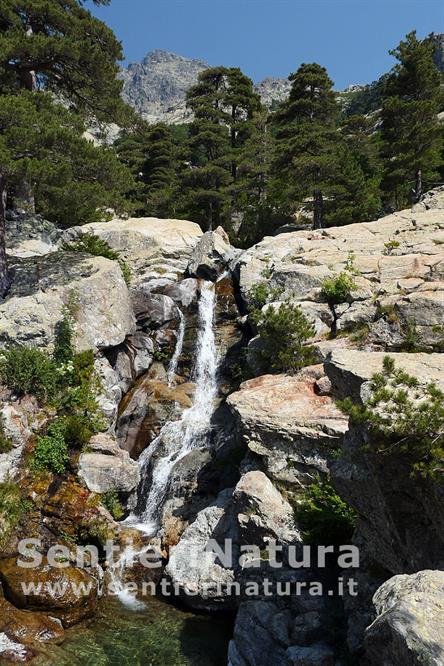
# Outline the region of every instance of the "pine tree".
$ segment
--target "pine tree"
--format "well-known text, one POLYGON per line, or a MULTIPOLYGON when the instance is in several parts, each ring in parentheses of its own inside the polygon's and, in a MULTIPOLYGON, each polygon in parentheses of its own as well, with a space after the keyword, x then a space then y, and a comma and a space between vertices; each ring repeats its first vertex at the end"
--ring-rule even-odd
POLYGON ((383 143, 383 154, 385 165, 383 183, 388 202, 399 208, 407 204, 410 198, 415 203, 422 194, 424 180, 430 187, 436 180, 441 162, 442 132, 438 122, 437 114, 442 110, 443 98, 441 86, 441 77, 433 61, 434 46, 430 39, 419 41, 414 30, 406 36, 396 49, 390 52, 399 61, 394 67, 387 79, 383 95, 381 139, 383 143))
MULTIPOLYGON (((118 69, 117 62, 122 56, 121 48, 112 31, 83 7, 81 0, 68 0, 53 2, 42 0, 3 0, 0 13, 0 87, 4 94, 21 95, 24 90, 36 95, 41 90, 51 91, 79 111, 92 114, 99 119, 116 120, 123 112, 124 107, 120 99, 121 82, 116 79, 118 69)), ((4 139, 2 148, 4 161, 0 163, 0 298, 8 288, 8 280, 4 239, 6 198, 8 170, 6 165, 12 162, 5 153, 8 139, 4 139)), ((100 0, 95 4, 104 4, 100 0)))
POLYGON ((172 128, 164 123, 159 123, 153 126, 142 124, 137 131, 127 132, 116 142, 115 147, 121 161, 129 167, 136 180, 134 189, 128 195, 135 201, 137 214, 163 217, 167 217, 175 213, 176 205, 177 164, 178 156, 174 141, 172 128))
POLYGON ((31 184, 37 211, 60 226, 70 226, 101 219, 106 208, 113 208, 118 212, 123 212, 127 205, 121 193, 128 189, 132 180, 130 172, 119 162, 112 148, 97 147, 83 136, 85 128, 83 117, 73 113, 53 101, 51 94, 43 92, 36 94, 25 91, 18 95, 0 95, 0 162, 8 176, 8 189, 14 201, 24 182, 31 184))
POLYGON ((281 196, 286 204, 294 208, 309 201, 313 211, 313 228, 322 228, 325 223, 325 200, 338 173, 338 163, 336 150, 339 140, 337 125, 339 109, 333 89, 333 84, 324 68, 315 64, 302 64, 296 73, 290 75, 289 79, 292 85, 289 98, 275 114, 274 123, 276 130, 276 158, 274 164, 274 171, 282 186, 281 196))
POLYGON ((243 149, 248 138, 253 114, 260 109, 260 101, 253 89, 252 81, 237 68, 215 67, 206 70, 199 75, 198 83, 189 90, 187 97, 187 104, 194 114, 194 120, 190 127, 187 158, 187 165, 182 174, 182 181, 186 196, 188 210, 209 230, 216 224, 223 224, 229 226, 233 208, 236 204, 237 188, 232 186, 236 182, 239 163, 242 159, 243 149))

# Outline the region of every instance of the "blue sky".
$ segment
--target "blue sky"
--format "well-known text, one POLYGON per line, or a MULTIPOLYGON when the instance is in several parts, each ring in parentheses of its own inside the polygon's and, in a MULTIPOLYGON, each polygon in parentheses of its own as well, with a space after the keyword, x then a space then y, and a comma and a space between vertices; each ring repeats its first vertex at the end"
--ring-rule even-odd
POLYGON ((94 7, 93 13, 110 25, 123 44, 126 60, 140 60, 150 50, 158 48, 205 60, 212 65, 238 66, 256 82, 267 76, 286 76, 303 62, 317 61, 327 68, 337 88, 341 89, 350 83, 369 83, 393 65, 393 59, 387 52, 396 45, 406 33, 415 28, 421 37, 433 32, 444 32, 444 0, 112 0, 110 7, 94 7))

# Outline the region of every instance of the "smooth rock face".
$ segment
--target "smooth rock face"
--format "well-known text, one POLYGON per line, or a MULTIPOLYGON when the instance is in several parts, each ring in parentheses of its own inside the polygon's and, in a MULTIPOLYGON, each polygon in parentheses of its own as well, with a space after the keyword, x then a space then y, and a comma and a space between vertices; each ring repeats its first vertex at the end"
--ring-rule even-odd
POLYGON ((93 233, 103 239, 115 250, 119 251, 120 255, 128 264, 132 273, 132 288, 137 287, 147 281, 158 278, 177 280, 185 271, 191 252, 202 235, 202 231, 198 224, 184 220, 149 218, 131 218, 127 220, 115 219, 105 223, 94 223, 69 229, 64 234, 64 240, 71 242, 84 233, 93 233))
POLYGON ((413 354, 405 353, 393 353, 387 354, 380 352, 366 352, 354 350, 334 350, 324 364, 326 372, 331 382, 335 396, 342 397, 350 396, 357 401, 361 398, 361 387, 366 382, 376 373, 382 370, 384 357, 388 355, 395 361, 395 366, 401 368, 410 374, 416 377, 423 383, 433 382, 444 387, 444 355, 436 353, 417 353, 413 354))
POLYGON ((202 236, 192 252, 188 266, 187 272, 191 277, 202 278, 208 280, 215 281, 235 256, 235 250, 230 244, 226 232, 219 226, 214 232, 208 231, 202 236))
POLYGON ((227 402, 236 420, 238 430, 251 452, 258 455, 264 464, 267 475, 276 480, 303 485, 310 482, 318 473, 326 473, 328 460, 332 457, 334 450, 340 446, 347 428, 348 420, 336 406, 330 397, 316 395, 314 379, 280 375, 265 375, 241 384, 240 390, 228 397, 227 402))
POLYGON ((131 308, 128 290, 117 262, 100 257, 93 257, 72 252, 58 252, 36 259, 24 259, 12 265, 13 282, 5 300, 0 303, 0 345, 23 344, 48 348, 53 347, 56 326, 63 318, 63 307, 69 303, 72 295, 76 303, 74 344, 77 351, 105 348, 120 344, 135 328, 135 320, 131 308))
POLYGON ((397 575, 385 582, 374 595, 373 602, 377 616, 374 622, 367 628, 364 641, 365 663, 374 666, 416 666, 420 664, 431 666, 441 666, 444 662, 444 571, 425 570, 411 575, 397 575))
POLYGON ((335 227, 317 231, 296 231, 265 238, 254 247, 245 251, 237 261, 241 293, 246 303, 250 302, 250 290, 255 284, 266 281, 269 288, 281 288, 283 297, 303 305, 306 314, 315 324, 318 335, 329 335, 322 326, 333 326, 318 308, 326 302, 322 292, 323 280, 337 275, 346 269, 347 260, 353 259, 353 278, 357 287, 351 293, 346 303, 334 306, 336 331, 359 330, 365 341, 354 345, 365 344, 384 350, 401 351, 408 334, 413 335, 419 348, 424 347, 426 351, 441 351, 443 342, 444 300, 443 282, 444 260, 444 188, 439 188, 424 196, 423 201, 414 208, 401 211, 372 222, 335 227))
MULTIPOLYGON (((213 608, 223 604, 226 608, 227 600, 224 594, 218 588, 228 585, 234 580, 234 569, 224 567, 218 562, 216 553, 206 549, 210 538, 218 540, 218 536, 227 535, 229 527, 229 518, 225 515, 231 500, 231 490, 226 490, 219 495, 216 501, 198 513, 195 521, 185 529, 178 544, 171 548, 169 561, 165 570, 172 580, 183 589, 189 591, 190 595, 183 598, 189 604, 201 608, 213 608)), ((228 599, 228 605, 235 603, 235 597, 228 599)))
POLYGON ((295 527, 293 510, 263 472, 257 471, 250 471, 242 476, 235 488, 233 494, 233 499, 236 505, 237 519, 240 529, 240 540, 246 544, 258 544, 265 543, 269 538, 273 538, 279 543, 289 543, 302 540, 295 527))
POLYGON ((31 612, 17 609, 5 599, 1 597, 0 602, 0 631, 5 632, 10 638, 26 645, 35 645, 35 643, 44 642, 59 643, 64 640, 64 630, 60 621, 40 613, 31 612))
POLYGON ((104 434, 99 434, 92 438, 89 447, 93 452, 80 454, 78 476, 82 479, 91 492, 102 493, 113 491, 128 493, 135 489, 140 480, 140 472, 137 463, 130 459, 128 452, 121 449, 113 438, 104 434))

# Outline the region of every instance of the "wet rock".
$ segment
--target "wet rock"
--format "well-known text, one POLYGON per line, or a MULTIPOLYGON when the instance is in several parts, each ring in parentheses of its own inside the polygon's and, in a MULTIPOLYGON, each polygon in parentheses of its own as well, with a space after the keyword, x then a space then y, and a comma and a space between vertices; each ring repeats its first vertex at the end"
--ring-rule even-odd
POLYGON ((176 407, 177 403, 179 410, 191 406, 191 396, 194 389, 193 385, 186 383, 171 387, 167 385, 166 373, 162 365, 155 362, 148 372, 140 378, 134 387, 124 398, 119 408, 119 414, 117 424, 117 438, 120 446, 130 453, 132 457, 136 457, 157 437, 161 428, 176 412, 178 417, 180 413, 176 407))
POLYGON ((319 643, 308 647, 298 646, 292 646, 287 650, 286 654, 288 661, 287 663, 292 666, 334 666, 336 662, 335 661, 334 652, 331 647, 322 643, 319 643))
POLYGON ((419 664, 428 664, 438 666, 444 662, 444 608, 443 604, 444 582, 444 572, 427 570, 410 575, 397 575, 385 582, 374 595, 373 602, 377 616, 373 623, 366 630, 364 642, 365 664, 377 666, 415 666, 419 664))
POLYGON ((42 611, 61 620, 64 627, 69 627, 93 615, 97 606, 99 583, 99 576, 97 571, 68 565, 64 568, 51 567, 45 558, 40 566, 29 568, 18 567, 17 558, 0 559, 0 575, 6 599, 19 608, 35 611, 42 611))
POLYGON ((5 633, 12 639, 26 645, 33 645, 40 642, 46 642, 59 643, 64 640, 64 630, 60 620, 38 613, 17 609, 4 598, 0 598, 0 631, 5 633))

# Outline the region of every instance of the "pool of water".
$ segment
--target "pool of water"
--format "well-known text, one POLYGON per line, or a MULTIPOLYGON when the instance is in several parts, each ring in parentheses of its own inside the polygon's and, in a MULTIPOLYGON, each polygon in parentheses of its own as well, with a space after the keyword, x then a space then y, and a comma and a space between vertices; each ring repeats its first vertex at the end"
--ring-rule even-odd
POLYGON ((34 666, 227 666, 227 649, 232 631, 233 621, 231 617, 217 614, 207 615, 198 615, 179 609, 156 598, 149 599, 144 610, 134 611, 127 609, 115 597, 103 600, 94 619, 87 624, 77 625, 66 632, 66 638, 63 644, 58 646, 46 645, 33 662, 34 666))

